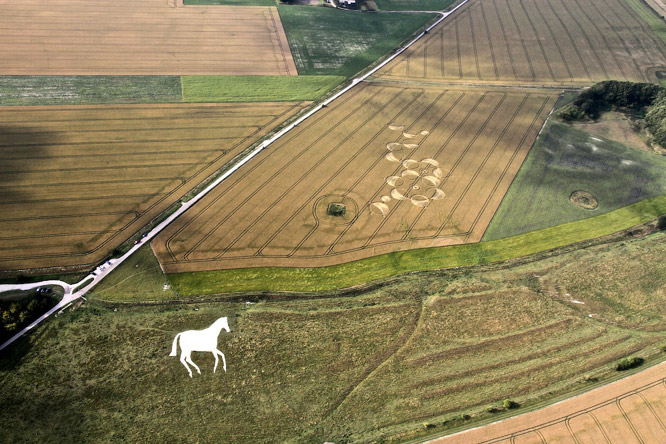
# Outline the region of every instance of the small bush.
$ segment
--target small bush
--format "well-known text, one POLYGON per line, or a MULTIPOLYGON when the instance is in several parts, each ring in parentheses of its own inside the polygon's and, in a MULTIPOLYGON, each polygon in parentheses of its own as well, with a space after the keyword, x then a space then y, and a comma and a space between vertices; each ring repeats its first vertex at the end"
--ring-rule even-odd
POLYGON ((627 357, 622 359, 615 364, 615 371, 622 371, 637 367, 643 364, 644 359, 639 357, 627 357))
POLYGON ((489 413, 496 413, 500 411, 501 409, 495 406, 490 406, 486 408, 486 411, 489 413))
POLYGON ((585 375, 583 379, 584 379, 585 382, 597 382, 598 380, 598 378, 594 376, 589 375, 585 375))
POLYGON ((664 352, 666 352, 666 345, 665 345, 661 347, 661 351, 664 352))
POLYGON ((518 408, 520 405, 520 404, 514 401, 509 399, 505 399, 503 402, 503 408, 507 410, 512 409, 518 408))
POLYGON ((468 414, 464 413, 462 414, 461 414, 460 418, 463 420, 468 420, 472 417, 468 414))
POLYGON ((423 425, 425 429, 431 429, 435 427, 435 424, 430 423, 426 422, 424 422, 423 425))

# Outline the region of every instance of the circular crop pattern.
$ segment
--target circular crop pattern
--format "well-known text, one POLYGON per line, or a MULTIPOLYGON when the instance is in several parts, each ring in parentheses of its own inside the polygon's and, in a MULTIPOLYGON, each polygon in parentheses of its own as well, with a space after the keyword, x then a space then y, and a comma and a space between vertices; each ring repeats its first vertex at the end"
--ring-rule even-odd
POLYGON ((595 210, 598 206, 598 201, 594 195, 586 191, 579 190, 573 192, 570 196, 570 201, 575 205, 583 209, 590 210, 595 210))

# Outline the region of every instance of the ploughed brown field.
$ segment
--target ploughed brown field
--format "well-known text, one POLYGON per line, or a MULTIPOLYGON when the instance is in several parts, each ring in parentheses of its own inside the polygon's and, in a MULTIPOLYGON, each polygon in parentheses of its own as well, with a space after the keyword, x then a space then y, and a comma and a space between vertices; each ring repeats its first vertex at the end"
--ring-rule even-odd
POLYGON ((606 79, 641 81, 652 81, 649 69, 666 65, 666 46, 650 29, 647 23, 623 0, 471 0, 421 40, 376 75, 388 78, 454 82, 568 84, 588 84, 606 79))
POLYGON ((494 424, 433 441, 437 444, 508 444, 512 443, 529 444, 552 444, 601 443, 616 444, 639 443, 657 443, 666 442, 666 380, 664 376, 665 364, 661 364, 628 378, 544 409, 494 424))
POLYGON ((175 6, 173 0, 108 1, 94 0, 2 0, 0 19, 0 75, 97 75, 101 74, 154 75, 206 74, 215 75, 296 75, 297 72, 276 7, 200 6, 175 6))
POLYGON ((306 103, 283 103, 224 104, 216 105, 134 105, 35 107, 0 107, 0 233, 0 270, 61 266, 82 266, 100 261, 111 251, 199 183, 281 122, 301 109, 306 103))
POLYGON ((263 266, 324 266, 393 251, 479 241, 557 98, 553 93, 539 90, 445 89, 365 82, 349 92, 278 141, 243 167, 157 237, 152 245, 166 272, 177 272, 263 266), (345 209, 336 215, 335 207, 345 209))

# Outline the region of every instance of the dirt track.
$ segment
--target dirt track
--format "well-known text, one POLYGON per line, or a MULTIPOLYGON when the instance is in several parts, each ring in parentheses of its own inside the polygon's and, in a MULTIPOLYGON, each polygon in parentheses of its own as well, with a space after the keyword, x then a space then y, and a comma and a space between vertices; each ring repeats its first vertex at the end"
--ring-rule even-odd
POLYGON ((483 427, 432 441, 432 444, 469 444, 473 443, 486 444, 562 444, 605 443, 609 444, 648 443, 666 443, 666 363, 662 363, 630 377, 543 409, 483 427))
POLYGON ((245 74, 250 75, 297 75, 296 69, 276 7, 197 6, 173 7, 165 0, 118 1, 108 2, 97 0, 1 0, 0 5, 0 60, 0 75, 150 75, 208 74, 213 75, 245 74))

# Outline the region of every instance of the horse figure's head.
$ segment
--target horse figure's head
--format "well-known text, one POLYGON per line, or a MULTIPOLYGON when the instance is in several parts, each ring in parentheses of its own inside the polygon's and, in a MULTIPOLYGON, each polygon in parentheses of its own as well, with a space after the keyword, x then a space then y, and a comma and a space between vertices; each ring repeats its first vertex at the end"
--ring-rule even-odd
POLYGON ((231 332, 228 324, 228 318, 226 317, 221 317, 213 323, 211 327, 218 332, 223 329, 227 331, 227 332, 231 332))

